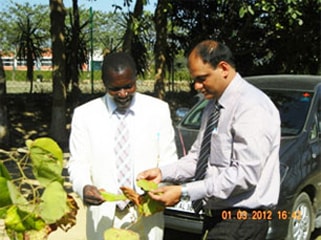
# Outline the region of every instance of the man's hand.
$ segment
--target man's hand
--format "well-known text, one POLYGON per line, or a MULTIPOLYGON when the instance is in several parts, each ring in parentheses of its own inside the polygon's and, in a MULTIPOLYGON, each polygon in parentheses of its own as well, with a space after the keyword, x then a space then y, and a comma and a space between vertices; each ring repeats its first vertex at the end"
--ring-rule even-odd
POLYGON ((153 181, 158 184, 159 183, 160 183, 162 179, 162 175, 160 169, 158 168, 151 168, 153 169, 146 170, 138 174, 137 179, 138 180, 144 179, 149 181, 153 181))
POLYGON ((101 195, 99 191, 96 186, 90 185, 86 185, 83 189, 83 200, 85 204, 92 205, 99 205, 105 201, 101 195))
POLYGON ((180 185, 175 185, 171 186, 164 186, 152 191, 149 191, 148 193, 150 197, 156 201, 162 202, 161 203, 165 206, 173 206, 180 201, 181 196, 181 192, 182 188, 180 185))

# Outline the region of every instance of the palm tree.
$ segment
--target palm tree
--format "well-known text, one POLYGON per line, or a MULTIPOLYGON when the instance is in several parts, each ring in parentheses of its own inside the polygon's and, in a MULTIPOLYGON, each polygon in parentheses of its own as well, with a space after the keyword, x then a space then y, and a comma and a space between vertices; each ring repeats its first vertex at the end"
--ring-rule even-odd
POLYGON ((26 59, 27 65, 27 80, 30 81, 30 94, 33 90, 33 68, 35 60, 41 58, 43 52, 42 47, 45 40, 45 36, 40 35, 39 31, 37 31, 39 22, 33 24, 31 20, 31 15, 27 14, 25 19, 18 19, 18 26, 20 33, 16 41, 17 45, 18 45, 17 56, 20 59, 26 59))
POLYGON ((73 0, 72 12, 69 13, 70 27, 66 27, 66 36, 65 40, 66 48, 66 62, 67 66, 66 71, 66 87, 68 88, 70 81, 71 83, 71 101, 72 107, 77 106, 79 100, 79 96, 81 92, 79 85, 79 76, 81 71, 84 64, 88 63, 88 52, 86 46, 86 42, 85 35, 83 32, 84 29, 89 22, 88 20, 80 26, 80 16, 78 6, 78 0, 73 0))
MULTIPOLYGON (((148 57, 148 53, 146 45, 146 36, 144 36, 147 28, 146 23, 143 18, 143 7, 147 4, 146 0, 136 0, 133 12, 129 11, 127 16, 124 15, 126 23, 126 30, 122 39, 123 43, 122 46, 122 50, 132 55, 135 60, 137 67, 138 73, 143 75, 146 70, 148 65, 147 61, 148 57)), ((129 5, 131 1, 125 0, 125 5, 129 5)))

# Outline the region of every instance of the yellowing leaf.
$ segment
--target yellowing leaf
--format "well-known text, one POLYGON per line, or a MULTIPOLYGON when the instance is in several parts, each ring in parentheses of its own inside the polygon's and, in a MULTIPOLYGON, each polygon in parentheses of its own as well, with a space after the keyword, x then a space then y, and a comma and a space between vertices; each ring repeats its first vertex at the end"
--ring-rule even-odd
POLYGON ((139 240, 139 234, 130 230, 121 229, 111 228, 104 232, 104 240, 139 240))
POLYGON ((146 194, 146 195, 143 196, 142 206, 142 210, 141 214, 145 216, 149 216, 155 214, 155 213, 164 211, 165 208, 164 205, 157 201, 153 200, 150 196, 146 194))
POLYGON ((156 182, 145 180, 146 179, 142 179, 137 181, 137 186, 138 186, 144 190, 145 191, 149 191, 154 190, 158 188, 158 184, 154 183, 156 182))
POLYGON ((120 187, 120 188, 126 197, 136 205, 139 206, 140 204, 140 195, 132 189, 127 187, 120 187))
POLYGON ((115 194, 103 191, 100 191, 100 193, 106 202, 107 201, 111 201, 109 202, 116 201, 120 201, 125 200, 127 199, 125 195, 121 194, 115 194))
POLYGON ((67 195, 63 188, 63 187, 60 183, 56 181, 49 184, 46 188, 41 197, 42 202, 40 204, 40 211, 39 213, 42 218, 49 224, 54 223, 62 217, 69 210, 68 208, 67 199, 67 195))

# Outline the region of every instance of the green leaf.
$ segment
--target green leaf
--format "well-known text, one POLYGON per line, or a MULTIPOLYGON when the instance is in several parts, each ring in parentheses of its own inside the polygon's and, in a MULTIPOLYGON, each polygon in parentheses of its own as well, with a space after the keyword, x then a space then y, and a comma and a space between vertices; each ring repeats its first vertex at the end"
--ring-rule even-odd
POLYGON ((254 10, 253 10, 251 5, 249 5, 248 8, 248 12, 252 15, 254 15, 255 11, 254 13, 254 10))
POLYGON ((6 227, 16 231, 21 232, 25 231, 26 229, 22 222, 20 215, 19 215, 17 206, 13 205, 8 209, 7 214, 5 219, 5 223, 6 227))
POLYGON ((247 11, 244 7, 243 5, 239 10, 239 14, 240 18, 243 18, 247 11))
POLYGON ((42 149, 47 152, 51 153, 56 160, 58 161, 62 168, 63 166, 63 153, 60 147, 59 146, 53 139, 44 137, 43 138, 39 138, 35 140, 31 143, 30 144, 26 143, 29 147, 30 150, 35 147, 41 148, 42 149))
POLYGON ((143 211, 141 213, 145 216, 149 216, 154 214, 158 212, 164 211, 165 208, 164 205, 157 201, 153 200, 150 196, 146 194, 146 195, 143 196, 144 199, 142 204, 142 208, 139 210, 143 211))
POLYGON ((8 180, 11 180, 12 179, 7 169, 3 163, 4 162, 0 162, 0 177, 2 177, 8 180))
POLYGON ((9 181, 8 180, 7 185, 9 192, 12 203, 19 206, 21 209, 21 206, 27 206, 29 210, 30 209, 30 205, 26 199, 17 188, 14 184, 14 183, 9 181))
POLYGON ((3 207, 8 206, 12 204, 12 200, 11 199, 10 194, 7 183, 9 182, 6 178, 2 177, 0 177, 0 207, 3 207))
POLYGON ((42 202, 41 202, 39 207, 40 211, 39 213, 41 217, 45 220, 45 222, 49 224, 54 223, 62 217, 68 210, 67 199, 67 195, 63 188, 63 186, 58 182, 56 181, 49 184, 43 193, 41 197, 42 202))
POLYGON ((125 200, 127 199, 125 195, 123 194, 115 194, 103 191, 100 191, 100 193, 106 202, 107 201, 111 201, 109 202, 116 201, 120 201, 125 200))
POLYGON ((55 181, 63 182, 62 174, 63 166, 63 153, 61 149, 55 141, 49 138, 39 138, 32 142, 28 141, 25 143, 28 147, 30 152, 30 157, 32 161, 32 166, 33 172, 38 181, 44 186, 46 186, 52 182, 55 181))
POLYGON ((104 240, 139 240, 139 234, 130 230, 121 229, 111 228, 104 232, 104 240))
POLYGON ((12 204, 12 199, 11 201, 10 193, 8 187, 9 180, 11 180, 11 177, 7 169, 3 163, 4 162, 0 162, 0 201, 0 207, 4 207, 9 205, 12 204))
POLYGON ((137 181, 137 186, 138 186, 144 190, 145 191, 149 191, 154 190, 158 188, 158 184, 154 183, 156 182, 145 180, 146 179, 142 179, 137 181))
POLYGON ((38 216, 31 212, 27 212, 20 209, 15 205, 13 205, 8 209, 6 218, 5 219, 5 223, 7 228, 11 229, 18 232, 24 232, 30 230, 40 230, 46 227, 46 223, 38 216))

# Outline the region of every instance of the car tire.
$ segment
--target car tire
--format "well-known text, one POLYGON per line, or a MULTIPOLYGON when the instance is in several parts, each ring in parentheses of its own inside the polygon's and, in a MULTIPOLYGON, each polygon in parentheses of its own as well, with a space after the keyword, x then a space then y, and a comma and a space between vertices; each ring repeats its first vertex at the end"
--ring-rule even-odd
POLYGON ((290 220, 289 222, 288 229, 288 233, 286 239, 287 240, 310 240, 313 220, 312 204, 310 199, 307 193, 303 192, 296 198, 296 199, 293 206, 292 211, 289 215, 290 220))

